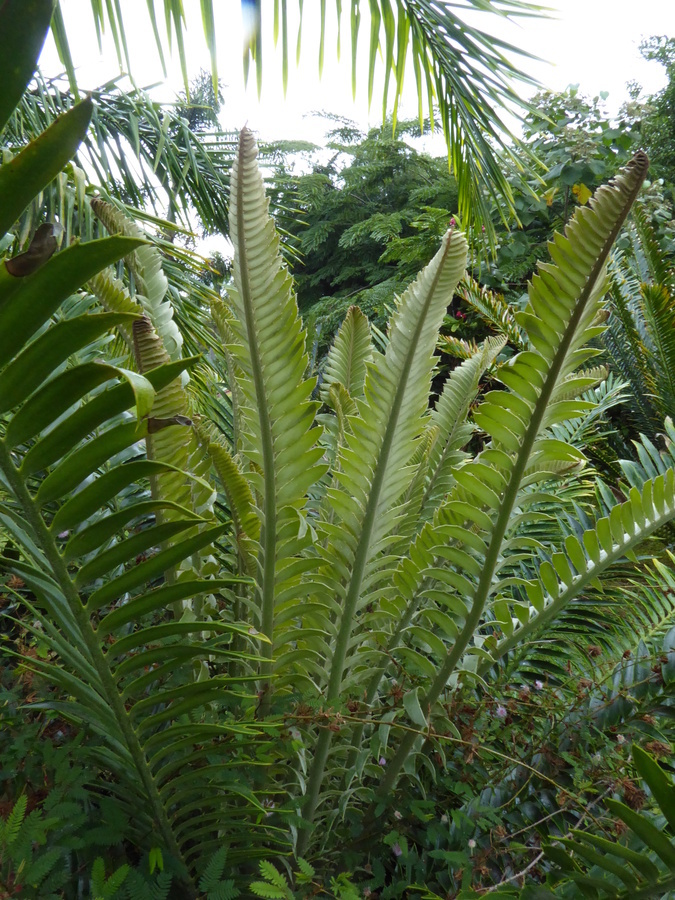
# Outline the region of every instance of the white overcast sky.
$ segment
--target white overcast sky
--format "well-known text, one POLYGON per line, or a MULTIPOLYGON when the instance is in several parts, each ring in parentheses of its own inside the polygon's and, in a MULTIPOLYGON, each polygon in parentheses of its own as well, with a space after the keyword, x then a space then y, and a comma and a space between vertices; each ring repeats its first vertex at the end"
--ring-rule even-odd
MULTIPOLYGON (((264 45, 264 70, 262 96, 259 102, 253 70, 248 88, 244 86, 241 59, 242 27, 240 0, 221 0, 217 9, 219 76, 226 86, 222 123, 225 128, 238 128, 246 122, 265 139, 302 139, 320 142, 325 126, 308 114, 322 109, 351 119, 363 128, 381 123, 381 65, 370 112, 367 107, 368 3, 362 2, 359 71, 356 101, 352 99, 348 3, 344 3, 341 60, 336 60, 337 29, 335 3, 327 3, 327 37, 323 79, 318 79, 319 0, 305 0, 301 65, 295 67, 295 25, 289 31, 290 56, 288 88, 284 99, 281 82, 281 50, 274 48, 271 35, 273 0, 262 0, 269 7, 264 45)), ((666 80, 661 66, 643 61, 637 49, 642 38, 659 33, 675 37, 675 0, 548 0, 553 10, 551 20, 523 20, 517 25, 506 25, 495 16, 480 14, 473 21, 548 62, 539 64, 524 59, 521 65, 547 88, 559 90, 578 82, 581 91, 592 96, 608 90, 608 110, 614 113, 627 97, 626 82, 634 78, 650 93, 662 87, 666 80)), ((89 0, 61 0, 81 87, 94 88, 120 72, 111 38, 107 34, 102 55, 98 49, 89 0)), ((163 80, 145 4, 138 0, 119 0, 129 24, 128 38, 135 82, 143 87, 163 80)), ((187 50, 190 75, 210 65, 202 34, 199 0, 183 0, 188 24, 187 50)), ((168 81, 156 91, 157 99, 168 99, 183 87, 177 53, 168 61, 168 81)), ((414 117, 418 113, 411 65, 400 115, 414 117)), ((40 61, 45 74, 54 75, 61 69, 51 37, 40 61)), ((295 14, 297 3, 289 0, 288 9, 295 14)))

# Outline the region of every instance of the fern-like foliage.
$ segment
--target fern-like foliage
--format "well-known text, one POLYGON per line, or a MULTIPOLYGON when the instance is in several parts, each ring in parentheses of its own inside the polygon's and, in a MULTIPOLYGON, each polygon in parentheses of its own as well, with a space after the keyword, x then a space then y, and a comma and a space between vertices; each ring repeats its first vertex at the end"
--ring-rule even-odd
MULTIPOLYGON (((646 172, 646 159, 638 156, 614 185, 601 189, 590 207, 580 211, 568 226, 564 237, 558 234, 549 246, 555 265, 543 264, 531 284, 527 309, 515 317, 527 336, 529 347, 500 368, 499 378, 510 390, 489 392, 473 418, 491 439, 483 453, 455 471, 456 488, 439 512, 456 530, 455 550, 435 553, 452 560, 452 574, 437 573, 440 583, 453 585, 458 593, 443 611, 450 614, 451 646, 419 703, 420 710, 432 709, 450 679, 457 679, 458 671, 475 672, 481 656, 486 658, 481 667, 487 667, 496 638, 481 636, 480 621, 489 609, 506 632, 503 642, 516 642, 538 627, 580 589, 566 559, 556 554, 555 587, 545 566, 541 571, 561 604, 551 607, 535 591, 524 609, 512 592, 514 585, 510 575, 500 576, 505 560, 520 552, 517 528, 530 503, 531 485, 579 466, 584 454, 550 436, 549 429, 559 421, 580 415, 586 406, 574 398, 589 386, 589 379, 577 369, 595 353, 584 345, 600 331, 599 304, 605 289, 604 262, 646 172), (558 586, 558 577, 570 592, 566 597, 558 586), (472 523, 470 535, 461 531, 472 523)), ((404 738, 383 780, 383 793, 390 788, 415 741, 412 735, 404 738)), ((668 479, 657 488, 666 492, 659 511, 644 519, 654 528, 673 513, 668 479)), ((616 544, 603 540, 619 557, 626 532, 620 538, 616 525, 616 544)), ((417 569, 417 591, 422 587, 424 568, 417 569)), ((443 602, 437 589, 429 597, 443 602)))
POLYGON ((460 297, 474 309, 487 324, 492 326, 499 333, 503 334, 511 345, 519 350, 525 349, 525 342, 523 332, 516 322, 513 309, 503 296, 480 285, 475 279, 468 277, 460 284, 458 292, 460 297))
MULTIPOLYGON (((437 254, 398 300, 386 340, 351 309, 329 355, 319 406, 298 311, 257 166, 255 140, 243 130, 233 172, 230 208, 234 282, 225 299, 211 304, 232 400, 233 439, 194 413, 180 376, 192 361, 181 357, 157 260, 137 236, 118 235, 69 247, 24 273, 25 258, 0 265, 0 523, 18 552, 3 563, 29 587, 27 627, 50 651, 28 663, 55 687, 48 705, 96 735, 90 751, 153 868, 165 859, 178 869, 187 896, 235 897, 252 862, 262 860, 258 895, 289 897, 294 889, 266 857, 293 844, 298 858, 319 848, 331 825, 362 797, 378 800, 365 813, 370 824, 437 732, 454 733, 444 696, 465 684, 490 679, 494 667, 519 659, 618 564, 624 565, 646 539, 675 517, 675 460, 644 445, 640 465, 626 466, 619 498, 583 475, 588 462, 571 423, 591 421, 602 372, 589 364, 606 318, 602 304, 607 256, 647 170, 641 153, 550 244, 552 259, 532 281, 527 307, 514 318, 525 347, 506 363, 474 411, 481 379, 503 347, 503 339, 488 340, 449 376, 433 409, 428 404, 439 327, 466 265, 466 240, 453 229, 444 235, 437 254), (560 488, 584 511, 580 529, 545 525, 553 490, 560 488), (97 342, 118 326, 133 340, 133 363, 95 360, 97 342), (125 258, 130 287, 98 275, 125 258), (207 478, 213 470, 221 486, 217 518, 207 478), (94 294, 79 291, 89 283, 107 311, 98 313, 94 294), (200 606, 206 596, 214 599, 206 616, 200 606)), ((76 115, 45 139, 69 154, 85 127, 76 115)), ((137 895, 141 883, 130 870, 118 890, 137 895)), ((0 201, 18 169, 0 167, 0 201)), ((312 865, 298 863, 297 884, 313 881, 312 865)), ((94 878, 103 892, 113 887, 99 865, 94 878)), ((113 231, 128 226, 111 217, 113 231)))
POLYGON ((235 248, 234 272, 235 288, 229 296, 235 316, 230 325, 237 342, 232 348, 239 391, 243 399, 240 411, 243 449, 259 501, 261 524, 257 556, 256 625, 267 639, 260 671, 265 708, 270 704, 272 692, 273 656, 284 651, 292 621, 287 613, 297 597, 300 569, 289 562, 309 538, 305 518, 306 492, 325 470, 318 463, 324 452, 317 444, 320 430, 312 428, 316 405, 310 398, 316 381, 305 377, 307 361, 299 317, 289 275, 279 252, 279 240, 269 213, 262 180, 256 164, 257 148, 252 134, 244 128, 233 173, 230 212, 230 235, 235 248))
MULTIPOLYGON (((177 863, 190 894, 196 856, 218 840, 219 828, 257 801, 245 786, 231 793, 226 765, 202 766, 220 742, 249 731, 246 725, 232 731, 226 713, 217 714, 234 682, 227 675, 228 661, 252 656, 232 647, 233 634, 240 632, 242 647, 261 642, 245 629, 219 619, 172 621, 165 613, 171 605, 228 589, 238 579, 228 573, 209 580, 190 576, 171 582, 166 573, 214 545, 224 530, 213 518, 165 497, 127 492, 129 487, 177 470, 170 462, 146 458, 143 447, 148 438, 175 424, 156 409, 157 398, 166 387, 178 383, 190 360, 170 361, 163 348, 156 358, 144 356, 144 374, 87 359, 87 349, 94 340, 119 325, 133 328, 148 321, 137 313, 96 313, 92 294, 76 306, 77 313, 54 321, 73 294, 105 268, 143 248, 137 238, 117 236, 70 246, 32 271, 7 262, 0 265, 0 382, 2 386, 0 437, 0 512, 3 530, 21 551, 21 558, 9 564, 33 592, 29 630, 41 636, 51 653, 29 664, 58 690, 51 705, 66 718, 85 725, 102 739, 91 758, 110 773, 109 789, 127 815, 139 847, 154 837, 177 863), (197 844, 190 803, 197 799, 201 809, 197 844), (202 666, 199 680, 192 677, 196 663, 202 666)), ((44 135, 41 146, 57 155, 73 143, 83 127, 76 115, 44 135)), ((2 190, 15 197, 29 180, 11 166, 0 170, 2 190)), ((33 153, 33 179, 52 177, 33 153)), ((105 876, 96 870, 104 894, 120 886, 105 876)))
POLYGON ((675 295, 675 273, 659 244, 643 209, 638 205, 634 210, 633 221, 629 229, 630 245, 628 250, 615 254, 611 269, 611 312, 605 342, 614 366, 631 386, 631 412, 641 430, 653 438, 660 428, 664 418, 675 414, 675 319, 673 299, 675 295))

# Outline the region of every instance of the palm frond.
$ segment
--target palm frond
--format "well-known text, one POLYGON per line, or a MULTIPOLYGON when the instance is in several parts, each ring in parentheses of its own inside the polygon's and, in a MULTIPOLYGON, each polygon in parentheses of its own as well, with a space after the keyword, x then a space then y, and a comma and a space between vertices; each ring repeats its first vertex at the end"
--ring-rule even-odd
MULTIPOLYGON (((368 91, 372 100, 373 74, 379 52, 384 60, 383 107, 386 113, 391 84, 393 88, 394 124, 404 82, 408 53, 411 49, 422 122, 425 97, 431 120, 438 104, 452 166, 459 183, 460 213, 470 215, 490 228, 490 199, 496 199, 511 214, 515 213, 511 188, 493 148, 493 143, 505 151, 519 172, 525 165, 504 141, 509 130, 498 110, 523 111, 529 107, 517 85, 534 82, 513 60, 514 56, 528 57, 527 53, 473 24, 457 12, 453 3, 410 0, 394 4, 389 0, 379 0, 370 4, 371 20, 368 91)), ((242 4, 247 30, 245 39, 244 70, 247 75, 251 60, 255 64, 259 90, 262 77, 262 28, 269 15, 261 0, 242 4)), ((183 38, 186 25, 183 10, 171 0, 164 0, 166 36, 160 35, 155 18, 155 2, 148 5, 152 30, 161 59, 164 50, 175 39, 184 76, 187 70, 183 38)), ((125 19, 120 5, 91 3, 99 39, 106 22, 116 39, 120 67, 133 63, 126 56, 125 19)), ((468 0, 466 12, 489 13, 508 19, 541 15, 544 8, 527 0, 497 0, 488 6, 483 0, 468 0)), ((211 55, 213 82, 217 85, 214 0, 202 0, 202 24, 211 55)), ((62 60, 70 75, 72 92, 78 93, 69 43, 58 5, 54 31, 62 60)), ((285 85, 288 68, 288 5, 283 2, 279 11, 282 39, 282 78, 285 85)), ((358 4, 352 4, 350 18, 352 53, 352 73, 355 87, 357 48, 361 19, 358 4)), ((323 63, 325 34, 325 6, 323 2, 319 48, 319 73, 323 63)), ((339 23, 342 3, 336 3, 339 23)))

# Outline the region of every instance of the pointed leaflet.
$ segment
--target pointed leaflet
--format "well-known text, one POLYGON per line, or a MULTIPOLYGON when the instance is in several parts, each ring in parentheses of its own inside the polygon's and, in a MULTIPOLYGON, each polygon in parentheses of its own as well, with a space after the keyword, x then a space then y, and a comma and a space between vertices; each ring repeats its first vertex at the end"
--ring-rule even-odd
POLYGON ((351 419, 352 430, 340 455, 337 484, 328 491, 328 500, 334 504, 337 512, 336 524, 343 536, 343 550, 335 561, 326 558, 337 596, 344 597, 338 644, 335 648, 328 693, 329 699, 338 696, 355 612, 362 593, 362 587, 381 551, 382 543, 394 525, 397 504, 414 473, 407 467, 416 447, 426 409, 433 362, 432 355, 441 321, 466 264, 466 243, 462 234, 447 232, 436 256, 404 294, 391 323, 389 344, 385 355, 376 356, 366 375, 364 399, 357 401, 358 416, 351 419), (346 570, 350 573, 345 583, 340 573, 346 570))
POLYGON ((367 318, 358 307, 352 306, 348 311, 327 357, 321 389, 322 400, 330 406, 329 392, 332 385, 337 382, 343 385, 352 397, 362 397, 366 373, 366 365, 373 355, 370 333, 370 326, 367 318))
MULTIPOLYGON (((243 398, 242 419, 246 441, 245 454, 259 471, 252 477, 261 496, 261 529, 258 558, 258 596, 260 629, 268 639, 274 640, 275 598, 285 579, 281 569, 289 554, 297 553, 297 536, 304 531, 305 493, 325 470, 317 464, 324 451, 315 446, 321 430, 313 427, 316 404, 309 400, 316 381, 304 379, 307 362, 301 325, 290 277, 279 252, 279 240, 268 212, 269 201, 265 197, 262 178, 256 164, 257 148, 252 133, 246 128, 241 133, 237 157, 233 168, 230 207, 230 236, 235 249, 233 269, 236 289, 231 296, 236 319, 231 325, 237 344, 231 349, 242 376, 238 384, 243 398)), ((263 673, 270 674, 273 643, 269 643, 263 673)))

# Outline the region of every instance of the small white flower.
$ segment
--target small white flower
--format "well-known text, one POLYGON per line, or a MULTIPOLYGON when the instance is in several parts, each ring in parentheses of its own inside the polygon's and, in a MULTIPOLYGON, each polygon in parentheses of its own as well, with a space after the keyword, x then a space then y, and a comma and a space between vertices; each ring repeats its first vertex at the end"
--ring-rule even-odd
POLYGON ((540 680, 536 680, 534 685, 536 690, 541 691, 544 687, 544 683, 540 680))
POLYGON ((448 818, 447 814, 443 813, 440 820, 442 824, 447 824, 448 822, 448 818))
POLYGON ((625 743, 625 738, 622 734, 618 734, 616 737, 617 743, 621 745, 625 743))
POLYGON ((497 705, 496 713, 497 717, 502 718, 506 718, 507 714, 507 711, 505 707, 501 705, 497 705))
POLYGON ((400 811, 396 810, 394 812, 394 816, 397 820, 401 820, 402 819, 402 815, 400 811))
POLYGON ((473 838, 468 840, 468 846, 471 850, 475 849, 476 845, 476 842, 473 838))

